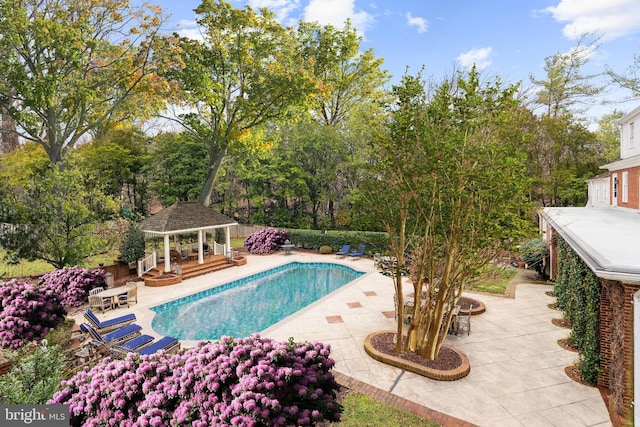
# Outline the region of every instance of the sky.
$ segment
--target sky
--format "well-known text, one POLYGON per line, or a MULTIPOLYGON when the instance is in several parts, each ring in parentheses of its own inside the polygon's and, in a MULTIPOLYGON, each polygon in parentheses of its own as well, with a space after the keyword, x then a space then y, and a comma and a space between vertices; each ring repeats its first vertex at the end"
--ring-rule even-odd
MULTIPOLYGON (((546 58, 558 53, 567 53, 577 46, 579 37, 587 32, 599 36, 598 48, 589 52, 590 60, 583 70, 583 74, 598 74, 609 68, 621 73, 632 65, 634 55, 640 55, 640 0, 353 0, 229 0, 234 7, 270 8, 283 25, 292 26, 300 20, 311 21, 342 27, 346 19, 350 19, 362 38, 361 49, 372 49, 375 55, 384 59, 383 68, 388 70, 392 76, 390 84, 398 83, 405 73, 416 75, 424 67, 423 76, 437 81, 452 74, 454 69, 465 69, 475 63, 485 78, 499 76, 504 83, 522 82, 525 88, 531 87, 530 75, 540 80, 545 78, 544 64, 546 58)), ((169 31, 186 36, 197 36, 194 9, 200 4, 200 0, 155 0, 171 16, 164 27, 169 31)), ((596 100, 585 116, 592 121, 616 109, 627 112, 640 105, 640 98, 628 100, 629 92, 617 88, 609 83, 605 94, 596 100)))

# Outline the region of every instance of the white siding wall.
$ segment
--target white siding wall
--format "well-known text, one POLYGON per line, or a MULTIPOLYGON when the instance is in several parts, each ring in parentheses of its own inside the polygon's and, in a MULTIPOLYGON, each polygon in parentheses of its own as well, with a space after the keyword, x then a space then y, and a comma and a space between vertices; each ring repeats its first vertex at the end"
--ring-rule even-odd
POLYGON ((636 109, 621 119, 620 125, 621 137, 621 159, 625 159, 633 156, 640 155, 640 110, 636 109))

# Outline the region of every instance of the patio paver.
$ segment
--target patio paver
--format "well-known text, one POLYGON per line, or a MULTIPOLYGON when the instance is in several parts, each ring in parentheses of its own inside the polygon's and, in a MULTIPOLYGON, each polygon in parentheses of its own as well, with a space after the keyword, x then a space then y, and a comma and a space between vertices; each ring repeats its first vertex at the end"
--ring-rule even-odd
MULTIPOLYGON (((363 342, 368 333, 395 328, 392 279, 377 273, 370 258, 337 259, 332 255, 295 252, 290 256, 274 255, 248 255, 245 265, 186 280, 182 284, 160 288, 139 287, 138 294, 139 303, 129 309, 123 308, 98 316, 103 319, 133 311, 146 333, 158 336, 150 327, 154 314, 149 307, 293 261, 319 261, 340 263, 368 273, 346 286, 265 330, 260 335, 282 340, 292 337, 296 340, 323 341, 331 344, 337 377, 344 381, 355 381, 400 399, 401 405, 426 413, 445 416, 436 421, 443 425, 515 426, 610 426, 608 412, 598 389, 578 384, 564 374, 564 368, 576 359, 577 355, 561 348, 556 340, 567 337, 569 330, 554 326, 550 320, 560 315, 546 306, 554 300, 545 294, 549 286, 525 282, 509 290, 516 293, 514 299, 497 296, 471 294, 486 304, 486 312, 472 318, 471 335, 449 336, 446 343, 463 351, 470 358, 471 372, 467 377, 456 381, 444 382, 428 379, 375 361, 364 353, 363 342), (327 318, 341 318, 344 323, 328 323, 327 318), (358 302, 362 307, 350 308, 348 303, 358 302)), ((195 341, 182 341, 183 346, 195 345, 195 341)))

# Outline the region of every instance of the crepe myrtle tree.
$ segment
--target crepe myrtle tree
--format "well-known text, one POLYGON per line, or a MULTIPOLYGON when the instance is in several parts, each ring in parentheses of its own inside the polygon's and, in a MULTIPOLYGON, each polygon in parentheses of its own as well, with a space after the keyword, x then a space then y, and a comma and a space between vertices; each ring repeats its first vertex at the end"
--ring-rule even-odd
POLYGON ((376 211, 390 237, 389 251, 397 258, 397 265, 390 273, 394 281, 398 317, 397 334, 403 334, 403 281, 406 275, 410 276, 416 301, 424 301, 413 308, 406 342, 398 338, 396 352, 411 351, 430 360, 437 358, 448 331, 454 308, 468 282, 482 266, 489 262, 531 228, 527 224, 531 211, 525 197, 527 181, 524 156, 513 136, 519 134, 509 127, 509 117, 518 107, 515 86, 503 87, 498 79, 483 85, 475 68, 441 83, 427 94, 421 76, 404 76, 400 85, 393 87, 395 99, 391 113, 392 118, 384 134, 379 136, 371 146, 375 165, 366 188, 372 210, 376 211))

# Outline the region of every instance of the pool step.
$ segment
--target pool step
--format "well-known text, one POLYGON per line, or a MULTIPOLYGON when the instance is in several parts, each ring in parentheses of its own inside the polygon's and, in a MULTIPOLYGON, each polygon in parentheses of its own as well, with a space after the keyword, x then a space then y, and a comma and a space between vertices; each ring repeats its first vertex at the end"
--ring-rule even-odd
MULTIPOLYGON (((183 280, 234 266, 234 263, 229 263, 224 255, 213 255, 204 258, 204 264, 198 264, 197 261, 183 262, 179 264, 182 270, 182 278, 183 280)), ((163 273, 164 264, 159 264, 158 266, 145 274, 148 277, 156 277, 163 273)))

